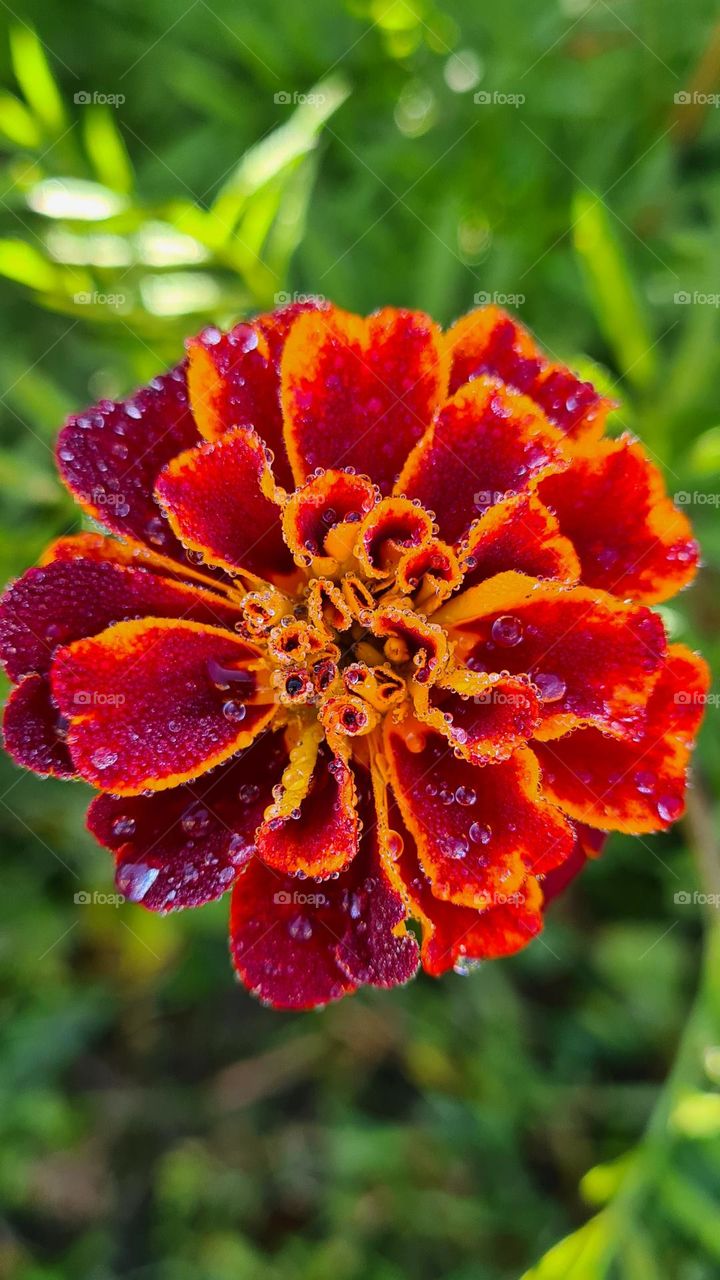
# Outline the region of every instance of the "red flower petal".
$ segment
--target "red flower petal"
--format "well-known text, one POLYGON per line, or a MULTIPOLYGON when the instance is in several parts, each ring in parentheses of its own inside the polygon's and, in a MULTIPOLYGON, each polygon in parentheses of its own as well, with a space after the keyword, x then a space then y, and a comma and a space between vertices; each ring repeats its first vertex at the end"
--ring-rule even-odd
POLYGON ((153 497, 155 481, 163 466, 179 452, 199 443, 199 435, 188 404, 184 364, 161 376, 123 402, 102 401, 82 414, 72 416, 60 434, 57 447, 58 468, 64 481, 83 509, 111 530, 185 563, 187 556, 162 517, 153 497))
POLYGON ((459 390, 442 408, 436 420, 410 455, 398 480, 397 489, 436 513, 441 536, 451 544, 460 540, 480 513, 507 495, 527 490, 532 482, 566 465, 561 435, 528 398, 504 387, 496 380, 483 377, 459 390))
POLYGON ((106 561, 84 559, 66 560, 58 559, 42 567, 30 569, 9 588, 0 602, 0 652, 10 678, 15 681, 31 671, 47 672, 57 647, 94 635, 116 622, 148 615, 183 618, 197 622, 232 627, 241 617, 239 608, 213 592, 158 576, 141 567, 127 567, 106 561))
POLYGON ((542 886, 544 905, 546 909, 550 902, 560 895, 585 867, 588 860, 599 857, 608 838, 607 833, 595 830, 575 821, 576 841, 572 854, 561 866, 551 871, 543 881, 542 886))
POLYGON ((687 771, 693 741, 701 721, 710 680, 706 663, 682 645, 673 645, 649 700, 643 736, 629 743, 605 737, 595 729, 585 729, 536 747, 543 772, 543 789, 565 812, 591 826, 633 833, 657 831, 668 827, 683 814, 687 771))
POLYGON ((460 652, 473 670, 529 674, 539 693, 542 723, 535 735, 544 739, 556 737, 586 723, 620 736, 641 724, 645 706, 667 648, 662 621, 645 607, 626 604, 603 592, 583 587, 565 587, 508 571, 456 597, 435 614, 433 619, 454 629, 460 652))
POLYGON ((60 710, 70 721, 68 744, 78 772, 97 787, 124 795, 138 794, 145 789, 159 790, 194 779, 246 746, 267 725, 275 710, 273 703, 252 701, 258 696, 259 673, 246 673, 248 662, 257 661, 257 651, 232 633, 192 622, 154 619, 119 623, 91 639, 82 640, 58 652, 52 666, 52 688, 60 710))
POLYGON ((529 876, 514 890, 507 888, 504 895, 498 893, 495 905, 481 911, 445 901, 435 895, 427 878, 420 866, 415 841, 404 825, 397 804, 389 796, 389 819, 395 834, 395 844, 403 846, 398 856, 387 864, 392 883, 408 902, 411 913, 422 925, 422 962, 424 970, 432 976, 439 976, 454 966, 461 972, 469 962, 509 955, 523 948, 543 929, 542 893, 534 877, 529 876))
POLYGON ((247 749, 216 770, 191 783, 147 796, 121 797, 103 794, 94 799, 88 811, 88 826, 93 835, 116 855, 116 885, 127 898, 159 913, 202 905, 227 893, 242 866, 256 854, 255 835, 287 759, 283 733, 268 732, 260 735, 247 749))
POLYGON ((343 869, 356 855, 358 848, 358 820, 352 771, 347 763, 325 745, 321 745, 316 761, 309 790, 298 806, 298 817, 272 818, 260 828, 257 842, 259 854, 266 863, 277 871, 286 873, 299 872, 312 877, 326 877, 343 869))
POLYGON ((226 334, 212 326, 187 342, 188 360, 187 380, 192 410, 200 431, 207 440, 215 441, 231 428, 245 426, 253 427, 274 454, 274 468, 280 484, 293 489, 292 473, 285 449, 279 386, 279 364, 286 338, 297 317, 305 311, 324 309, 328 304, 310 301, 291 305, 276 312, 255 317, 252 321, 240 323, 226 334))
POLYGON ((287 447, 296 481, 301 483, 316 467, 350 467, 371 477, 385 494, 389 494, 410 449, 422 435, 447 391, 447 368, 438 327, 423 313, 387 308, 366 319, 340 311, 305 315, 297 320, 287 340, 282 361, 282 399, 287 447))
POLYGON ((464 384, 485 374, 493 375, 532 398, 551 421, 570 437, 600 437, 613 402, 599 395, 590 383, 584 382, 562 365, 549 363, 525 328, 501 309, 490 305, 467 314, 449 330, 446 340, 453 357, 450 386, 451 394, 464 384))
POLYGON ((404 929, 405 912, 400 894, 392 887, 379 860, 374 818, 363 778, 357 779, 363 795, 361 807, 366 824, 360 851, 338 879, 316 881, 280 875, 255 859, 239 877, 233 895, 231 919, 231 944, 233 960, 240 977, 265 1002, 276 1008, 299 1009, 316 1007, 355 990, 360 983, 386 987, 409 981, 418 965, 416 941, 404 929))
POLYGON ((463 548, 462 563, 466 569, 462 587, 466 589, 504 571, 515 570, 536 577, 553 578, 566 582, 577 582, 580 575, 580 563, 572 542, 561 534, 558 522, 534 492, 517 495, 490 508, 472 525, 463 548))
POLYGON ((76 772, 64 739, 64 725, 57 708, 53 703, 47 677, 31 673, 11 693, 6 703, 3 724, 4 748, 17 764, 43 776, 49 775, 66 779, 75 777, 76 772))
POLYGON ((507 677, 492 677, 462 670, 458 670, 440 678, 434 685, 414 686, 412 692, 418 718, 445 736, 458 755, 478 765, 507 758, 517 746, 528 740, 539 721, 537 697, 527 682, 507 677))
POLYGON ((174 531, 186 546, 232 574, 242 570, 259 578, 284 581, 295 574, 295 566, 283 539, 280 521, 280 507, 273 497, 274 484, 261 440, 251 430, 240 428, 227 434, 215 444, 207 444, 179 455, 164 470, 157 481, 156 492, 174 531))
POLYGON ((698 567, 699 550, 687 518, 666 495, 662 475, 649 459, 642 446, 626 437, 619 441, 605 440, 580 452, 566 473, 548 478, 541 486, 542 499, 555 510, 562 532, 572 541, 581 561, 583 583, 598 586, 617 595, 651 603, 667 600, 691 581, 698 567))
POLYGON ((573 850, 574 832, 559 811, 540 797, 538 760, 524 747, 505 762, 478 768, 455 757, 443 739, 415 721, 394 726, 386 720, 385 740, 393 787, 403 819, 417 843, 420 862, 438 897, 466 906, 485 908, 503 900, 523 883, 528 873, 543 874, 561 863, 573 850))

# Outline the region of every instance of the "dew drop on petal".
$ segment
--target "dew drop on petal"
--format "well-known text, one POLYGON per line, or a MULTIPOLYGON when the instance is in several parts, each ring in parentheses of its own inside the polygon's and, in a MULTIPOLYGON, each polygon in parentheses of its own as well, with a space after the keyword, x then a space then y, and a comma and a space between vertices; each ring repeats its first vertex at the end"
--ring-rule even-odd
POLYGON ((109 768, 117 762, 118 757, 116 753, 106 748, 102 748, 95 751, 91 756, 91 763, 99 770, 104 770, 109 768))
POLYGON ((511 615, 502 615, 495 619, 491 628, 491 637, 495 644, 504 648, 512 648, 522 641, 523 631, 522 623, 518 618, 511 615))
POLYGON ((541 700, 545 703, 551 703, 556 702, 563 698, 566 692, 566 684, 564 680, 556 674, 550 673, 536 673, 532 677, 534 683, 537 687, 540 693, 541 700))
POLYGON ((309 919, 301 915, 298 915, 290 920, 287 927, 289 935, 295 940, 300 941, 307 941, 312 937, 313 931, 313 926, 309 919))
POLYGON ((159 874, 159 869, 143 863, 125 863, 117 871, 116 882, 121 893, 132 902, 141 902, 146 896, 159 874))
POLYGON ((119 815, 112 823, 111 828, 111 832, 114 837, 120 839, 129 838, 134 835, 136 828, 136 822, 134 818, 128 815, 119 815))

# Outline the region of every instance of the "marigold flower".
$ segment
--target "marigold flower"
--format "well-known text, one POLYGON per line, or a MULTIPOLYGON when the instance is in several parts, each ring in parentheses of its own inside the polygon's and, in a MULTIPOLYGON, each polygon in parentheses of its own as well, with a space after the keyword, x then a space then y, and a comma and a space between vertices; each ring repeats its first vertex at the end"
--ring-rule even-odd
POLYGON ((237 974, 258 997, 277 1008, 307 1008, 334 1000, 364 984, 387 987, 408 981, 420 963, 432 975, 521 949, 542 927, 544 905, 601 846, 606 833, 663 830, 681 814, 688 764, 709 679, 703 660, 680 644, 668 645, 660 617, 649 608, 689 583, 699 558, 687 519, 667 498, 659 473, 636 440, 602 437, 611 403, 567 369, 549 361, 518 322, 493 306, 470 313, 444 334, 424 313, 386 308, 366 320, 319 301, 264 314, 225 333, 211 327, 187 343, 187 360, 122 403, 104 401, 68 421, 57 443, 60 473, 84 510, 109 531, 62 538, 6 593, 0 611, 0 645, 14 684, 5 719, 6 748, 17 762, 43 775, 84 779, 100 791, 89 808, 89 830, 115 854, 117 886, 126 897, 160 913, 209 902, 232 888, 231 951, 237 974))

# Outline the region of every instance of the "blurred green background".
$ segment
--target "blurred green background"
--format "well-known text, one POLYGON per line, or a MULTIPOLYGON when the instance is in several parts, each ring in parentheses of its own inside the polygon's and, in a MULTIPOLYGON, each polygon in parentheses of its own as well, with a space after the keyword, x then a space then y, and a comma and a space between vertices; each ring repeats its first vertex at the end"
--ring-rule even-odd
MULTIPOLYGON (((180 356, 184 334, 308 291, 363 312, 388 303, 425 307, 446 323, 482 296, 510 302, 554 354, 591 374, 621 402, 613 425, 640 433, 694 519, 705 549, 701 580, 663 612, 673 635, 717 658, 720 626, 720 349, 717 342, 720 282, 720 30, 711 0, 514 0, 474 6, 460 0, 267 0, 251 7, 228 0, 19 0, 0 3, 0 482, 3 579, 20 572, 55 534, 80 526, 54 475, 52 443, 64 415, 102 396, 119 397, 180 356)), ((709 1280, 720 1275, 720 949, 717 909, 697 897, 720 892, 720 860, 712 800, 720 775, 717 705, 708 707, 688 819, 669 836, 616 839, 551 913, 545 936, 513 960, 390 993, 365 993, 316 1015, 277 1015, 259 1006, 232 982, 226 948, 226 903, 160 920, 134 906, 76 905, 77 891, 111 891, 111 863, 83 831, 86 788, 33 780, 4 760, 0 777, 2 1028, 0 1068, 0 1279, 21 1280, 515 1280, 529 1270, 534 1280, 709 1280)))

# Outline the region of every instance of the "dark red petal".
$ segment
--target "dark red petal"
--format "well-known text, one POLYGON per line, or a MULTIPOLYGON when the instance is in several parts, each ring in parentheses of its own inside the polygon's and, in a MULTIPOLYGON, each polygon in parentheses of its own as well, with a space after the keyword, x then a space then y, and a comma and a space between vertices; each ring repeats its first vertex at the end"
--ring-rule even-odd
POLYGON ((386 496, 390 492, 410 449, 423 434, 447 391, 447 369, 439 329, 424 313, 387 308, 366 319, 339 310, 300 316, 286 341, 281 367, 282 393, 286 443, 296 481, 301 482, 317 468, 353 467, 359 473, 368 474, 386 496))
POLYGON ((598 394, 589 382, 584 382, 562 365, 549 363, 527 330, 514 319, 497 307, 488 306, 467 314, 449 330, 446 340, 453 359, 450 387, 451 394, 464 384, 486 374, 495 376, 529 396, 558 428, 571 437, 600 437, 613 402, 598 394))
POLYGON ((127 795, 179 785, 201 775, 246 746, 265 727, 276 710, 262 686, 261 672, 247 671, 247 663, 257 662, 257 651, 233 633, 191 622, 156 619, 119 623, 91 639, 81 640, 55 654, 51 685, 60 710, 69 719, 68 744, 77 770, 85 779, 104 790, 127 795))
POLYGON ((517 888, 496 896, 496 904, 483 911, 445 901, 436 896, 429 881, 421 868, 414 839, 403 823, 398 807, 390 796, 389 815, 397 846, 402 845, 400 853, 387 866, 393 883, 405 900, 410 914, 422 923, 422 963, 424 970, 432 976, 439 976, 453 967, 464 974, 472 962, 509 955, 526 946, 543 929, 542 893, 535 878, 530 876, 517 888))
POLYGON ((199 443, 198 431, 189 408, 184 364, 161 376, 123 402, 103 401, 79 415, 73 415, 60 433, 56 450, 60 475, 82 507, 105 526, 122 536, 134 539, 165 555, 187 563, 185 552, 162 517, 153 496, 157 476, 166 463, 178 453, 199 443))
POLYGON ((462 538, 479 515, 504 497, 524 491, 540 477, 566 466, 561 433, 547 420, 530 399, 501 385, 497 380, 484 377, 460 389, 443 407, 429 430, 407 460, 397 484, 397 490, 420 502, 424 508, 436 512, 440 535, 453 544, 462 538))
POLYGON ((563 586, 510 572, 498 575, 458 596, 432 616, 449 629, 471 670, 528 674, 538 690, 542 723, 535 735, 547 739, 588 723, 621 737, 641 725, 646 704, 667 649, 662 620, 645 607, 625 603, 597 589, 563 586))
POLYGON ((698 568, 699 550, 687 518, 667 496, 661 472, 653 465, 641 445, 627 437, 619 441, 604 440, 583 450, 572 462, 568 472, 548 478, 541 486, 542 499, 555 510, 563 534, 572 541, 582 565, 582 581, 616 594, 649 603, 665 601, 690 582, 698 568))
POLYGON ((557 809, 543 800, 539 792, 539 771, 535 757, 527 748, 518 749, 508 761, 479 768, 455 757, 441 736, 412 721, 394 725, 387 719, 385 738, 393 788, 403 819, 417 843, 421 866, 432 883, 435 896, 466 906, 485 908, 495 905, 521 886, 529 872, 539 876, 563 862, 573 849, 573 830, 557 809))
POLYGON ((283 733, 269 732, 260 735, 249 747, 220 768, 191 783, 147 796, 121 797, 103 794, 93 799, 88 812, 88 826, 93 835, 116 855, 116 887, 128 898, 153 911, 163 912, 202 905, 227 893, 242 866, 256 854, 255 835, 287 759, 283 733))
POLYGON ((349 765, 325 745, 321 745, 315 764, 309 789, 296 810, 297 816, 284 818, 275 817, 264 823, 258 834, 258 853, 265 862, 279 872, 323 878, 344 869, 358 852, 359 834, 354 781, 349 765))
POLYGON ((73 778, 76 773, 64 739, 64 724, 52 699, 48 681, 45 676, 32 674, 26 677, 11 693, 6 704, 3 724, 4 748, 16 763, 43 776, 51 775, 60 778, 73 778))
POLYGON ((665 829, 682 815, 690 755, 706 702, 710 678, 705 662, 682 645, 671 646, 648 704, 643 735, 634 741, 621 741, 602 736, 596 729, 583 729, 550 743, 534 744, 543 772, 543 791, 568 814, 594 827, 640 833, 665 829))
POLYGON ((254 859, 241 874, 234 889, 231 919, 231 950, 238 975, 263 1001, 277 1008, 298 1009, 315 1007, 354 991, 362 982, 385 987, 408 981, 417 967, 417 944, 404 928, 405 911, 400 895, 393 889, 379 860, 375 823, 363 777, 358 778, 365 829, 359 853, 337 879, 318 881, 281 875, 254 859))
POLYGON ((250 429, 240 428, 228 433, 215 444, 207 444, 179 455, 162 472, 156 486, 157 496, 167 514, 172 528, 185 545, 214 564, 232 573, 242 570, 256 577, 278 581, 295 575, 295 567, 282 535, 280 506, 273 498, 274 484, 261 440, 250 429))
POLYGON ((557 897, 563 893, 568 886, 586 866, 588 860, 600 857, 608 837, 606 832, 595 830, 575 821, 576 839, 574 850, 566 862, 549 873, 542 883, 543 900, 545 908, 557 897))
POLYGON ((556 517, 552 515, 534 492, 519 494, 492 507, 472 525, 463 548, 461 562, 465 569, 463 588, 468 588, 504 571, 515 570, 535 577, 552 578, 567 582, 577 582, 580 575, 580 563, 571 541, 562 535, 556 517))
POLYGON ((105 561, 85 559, 57 559, 42 567, 30 569, 9 588, 0 602, 0 653, 10 678, 15 681, 31 671, 45 672, 49 670, 53 654, 58 647, 96 634, 115 622, 146 616, 173 617, 232 628, 241 616, 238 608, 218 594, 158 576, 141 567, 128 567, 105 561))

